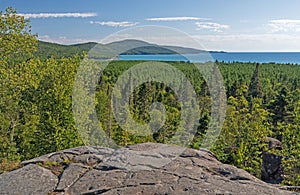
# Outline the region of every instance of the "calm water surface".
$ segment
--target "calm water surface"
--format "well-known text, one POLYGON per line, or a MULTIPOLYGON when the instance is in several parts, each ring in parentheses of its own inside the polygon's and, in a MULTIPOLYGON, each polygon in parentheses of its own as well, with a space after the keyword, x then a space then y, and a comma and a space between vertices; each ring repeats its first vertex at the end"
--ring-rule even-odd
POLYGON ((214 61, 219 60, 217 61, 232 62, 234 61, 245 62, 272 63, 296 64, 300 64, 300 52, 244 52, 230 52, 226 53, 211 53, 191 54, 181 55, 177 54, 165 55, 161 54, 153 55, 120 55, 119 58, 121 60, 147 60, 168 61, 184 61, 199 62, 214 61))

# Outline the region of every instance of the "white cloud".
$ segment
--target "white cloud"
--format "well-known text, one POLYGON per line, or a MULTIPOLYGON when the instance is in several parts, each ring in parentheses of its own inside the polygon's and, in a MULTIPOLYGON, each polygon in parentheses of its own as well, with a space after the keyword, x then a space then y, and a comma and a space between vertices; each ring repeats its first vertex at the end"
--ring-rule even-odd
POLYGON ((72 18, 83 18, 94 17, 98 15, 95 13, 29 13, 25 14, 17 14, 23 16, 27 19, 30 18, 62 18, 67 17, 72 18))
POLYGON ((205 18, 193 17, 163 17, 159 18, 148 18, 145 20, 150 21, 190 21, 205 20, 210 20, 209 18, 205 18))
POLYGON ((216 32, 223 32, 224 29, 229 29, 230 27, 231 26, 227 25, 211 22, 198 22, 194 23, 197 25, 197 30, 208 30, 216 32))
POLYGON ((67 45, 72 44, 82 43, 91 42, 98 42, 98 40, 94 39, 78 38, 69 38, 65 36, 56 37, 52 37, 48 35, 39 35, 38 38, 39 40, 49 42, 61 44, 67 45))
POLYGON ((139 23, 135 22, 131 22, 125 21, 120 22, 110 21, 105 22, 95 21, 90 21, 90 24, 97 24, 105 26, 116 27, 130 27, 135 26, 139 23))
POLYGON ((291 32, 289 31, 296 32, 300 32, 300 20, 280 19, 282 20, 271 20, 268 25, 271 27, 272 27, 272 32, 291 32))

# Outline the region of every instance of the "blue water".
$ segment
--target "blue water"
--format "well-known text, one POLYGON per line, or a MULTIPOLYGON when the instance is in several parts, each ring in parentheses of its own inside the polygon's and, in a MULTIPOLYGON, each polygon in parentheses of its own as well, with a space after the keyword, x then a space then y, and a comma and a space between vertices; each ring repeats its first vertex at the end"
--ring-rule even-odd
POLYGON ((180 61, 201 62, 214 61, 219 60, 217 61, 231 62, 235 61, 242 62, 247 62, 268 63, 272 63, 295 64, 300 64, 300 52, 230 52, 226 53, 212 53, 190 54, 183 55, 177 54, 168 54, 146 55, 120 55, 119 58, 121 60, 144 60, 167 61, 180 61))

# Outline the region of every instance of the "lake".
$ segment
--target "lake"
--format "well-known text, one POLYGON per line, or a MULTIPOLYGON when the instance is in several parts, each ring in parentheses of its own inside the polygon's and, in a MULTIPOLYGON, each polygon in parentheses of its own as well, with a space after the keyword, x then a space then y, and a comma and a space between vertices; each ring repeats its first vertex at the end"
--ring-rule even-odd
POLYGON ((180 61, 201 62, 214 61, 219 60, 217 61, 232 62, 234 61, 245 62, 272 63, 295 64, 300 64, 300 52, 226 52, 222 53, 212 53, 190 54, 181 55, 179 54, 167 54, 145 55, 120 55, 119 58, 121 60, 143 60, 164 61, 180 61))

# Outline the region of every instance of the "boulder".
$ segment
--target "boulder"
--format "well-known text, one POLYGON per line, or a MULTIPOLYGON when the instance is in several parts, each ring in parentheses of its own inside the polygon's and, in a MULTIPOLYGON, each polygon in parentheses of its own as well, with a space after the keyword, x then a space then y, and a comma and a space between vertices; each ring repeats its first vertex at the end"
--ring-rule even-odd
POLYGON ((47 194, 54 191, 58 182, 58 177, 54 175, 51 171, 40 166, 34 164, 30 164, 21 168, 8 173, 0 174, 0 194, 6 195, 15 194, 21 195, 22 194, 47 194))
POLYGON ((266 182, 269 183, 274 184, 278 184, 282 182, 284 173, 282 165, 282 156, 266 152, 263 153, 262 166, 262 170, 261 179, 266 182))
MULTIPOLYGON (((281 183, 283 179, 284 171, 282 165, 282 159, 283 157, 279 155, 267 152, 263 152, 262 160, 262 164, 261 179, 266 182, 268 183, 275 184, 279 184, 281 183)), ((279 140, 272 138, 268 138, 268 148, 270 149, 281 150, 282 148, 281 142, 279 140)))
POLYGON ((188 149, 160 144, 152 143, 145 143, 117 149, 90 147, 80 147, 57 152, 24 162, 22 168, 6 173, 0 175, 0 194, 66 194, 70 195, 75 194, 181 194, 286 194, 292 194, 291 192, 282 190, 268 184, 256 178, 245 171, 230 165, 222 164, 210 151, 202 149, 198 150, 188 149))
POLYGON ((267 137, 267 142, 269 150, 270 149, 282 150, 282 143, 277 139, 269 137, 267 137))

